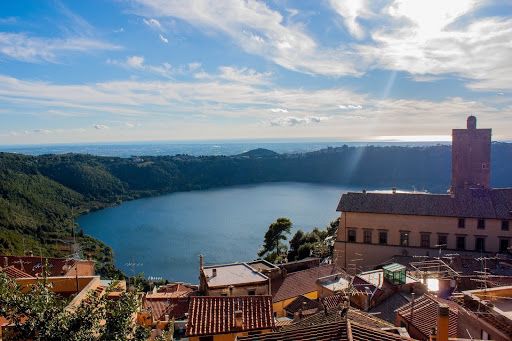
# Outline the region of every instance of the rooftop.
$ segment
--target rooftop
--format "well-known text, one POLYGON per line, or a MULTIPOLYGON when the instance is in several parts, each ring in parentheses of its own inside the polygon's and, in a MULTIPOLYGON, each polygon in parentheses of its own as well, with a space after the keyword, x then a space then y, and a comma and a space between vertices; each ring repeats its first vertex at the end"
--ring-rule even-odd
POLYGON ((401 193, 395 193, 389 194, 385 193, 357 192, 350 192, 342 195, 337 210, 344 212, 372 213, 410 215, 433 216, 478 218, 499 219, 512 219, 512 188, 486 190, 474 189, 459 191, 454 196, 447 194, 401 193))
POLYGON ((12 266, 34 277, 41 276, 43 269, 47 265, 46 271, 48 272, 49 276, 61 276, 66 274, 69 270, 73 268, 76 263, 91 263, 94 261, 86 260, 82 260, 67 258, 53 258, 34 256, 14 256, 0 255, 0 266, 6 267, 12 266))
POLYGON ((312 292, 317 290, 316 280, 320 278, 334 273, 334 265, 323 265, 317 267, 288 274, 283 278, 277 278, 273 280, 271 286, 273 302, 278 302, 283 300, 312 292))
POLYGON ((207 280, 207 284, 209 288, 241 285, 264 282, 268 281, 268 277, 260 273, 246 263, 234 263, 232 264, 206 266, 203 268, 203 272, 207 280))
POLYGON ((146 310, 150 311, 152 316, 155 321, 165 321, 166 315, 170 318, 180 319, 184 318, 189 308, 189 297, 175 298, 151 298, 145 297, 143 300, 143 305, 146 310))
POLYGON ((272 301, 270 296, 233 296, 229 297, 213 296, 196 296, 190 298, 189 311, 189 317, 187 331, 187 336, 200 336, 231 333, 266 329, 270 329, 274 327, 274 321, 272 307, 272 301), (237 311, 241 311, 241 325, 237 326, 235 315, 237 311))

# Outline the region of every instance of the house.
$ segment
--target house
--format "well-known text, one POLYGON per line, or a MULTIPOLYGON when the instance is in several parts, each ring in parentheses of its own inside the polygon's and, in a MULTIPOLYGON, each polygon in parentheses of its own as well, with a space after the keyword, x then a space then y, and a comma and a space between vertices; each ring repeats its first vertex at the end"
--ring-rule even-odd
POLYGON ((272 280, 271 286, 273 310, 277 317, 281 317, 286 315, 284 308, 294 301, 298 297, 302 295, 310 299, 315 300, 319 297, 318 292, 317 279, 333 274, 335 269, 331 263, 327 265, 323 265, 305 270, 294 272, 288 274, 284 272, 281 276, 272 280))
POLYGON ((270 332, 274 327, 274 320, 272 310, 272 301, 271 296, 259 296, 230 296, 226 297, 218 296, 195 296, 190 298, 187 329, 187 335, 191 341, 228 340, 235 340, 237 336, 258 335, 270 332))
POLYGON ((271 279, 264 274, 273 274, 278 271, 278 268, 272 264, 263 260, 250 263, 238 263, 204 266, 202 256, 200 256, 200 279, 199 290, 201 294, 208 296, 234 296, 257 295, 270 295, 270 283, 271 279))
POLYGON ((462 297, 458 297, 457 301, 461 306, 458 317, 458 333, 468 338, 473 337, 482 339, 499 341, 512 340, 512 286, 504 286, 491 288, 466 291, 462 291, 462 297))
POLYGON ((440 312, 446 313, 447 322, 446 337, 454 338, 458 335, 457 330, 459 311, 459 306, 454 302, 439 298, 429 294, 425 294, 419 298, 415 299, 396 310, 396 320, 395 325, 401 327, 406 328, 411 337, 420 340, 429 340, 433 332, 433 328, 437 327, 440 312))
POLYGON ((284 307, 284 311, 286 316, 291 319, 297 318, 299 319, 305 316, 316 313, 320 307, 320 301, 310 299, 306 296, 300 295, 296 299, 286 306, 284 307))
POLYGON ((55 277, 56 276, 95 276, 95 262, 91 260, 87 260, 68 258, 56 258, 36 256, 18 256, 0 255, 0 267, 5 268, 14 268, 28 274, 33 277, 42 277, 43 270, 46 271, 47 276, 55 277))
POLYGON ((386 325, 382 328, 380 324, 374 325, 376 319, 370 317, 367 321, 364 316, 357 316, 361 319, 357 321, 348 317, 347 308, 340 311, 321 312, 298 322, 284 327, 274 332, 262 335, 252 336, 238 337, 237 340, 242 341, 294 341, 298 340, 305 341, 360 341, 413 340, 401 329, 386 325))
POLYGON ((509 253, 512 237, 512 188, 492 189, 489 182, 491 165, 490 157, 491 143, 491 129, 476 129, 476 117, 470 116, 467 121, 467 129, 454 129, 452 135, 452 178, 450 192, 446 194, 400 193, 393 189, 392 193, 351 192, 343 194, 336 209, 341 212, 340 223, 335 244, 335 262, 342 268, 346 269, 353 265, 369 270, 396 255, 419 256, 437 255, 444 249, 471 256, 493 253, 509 253))

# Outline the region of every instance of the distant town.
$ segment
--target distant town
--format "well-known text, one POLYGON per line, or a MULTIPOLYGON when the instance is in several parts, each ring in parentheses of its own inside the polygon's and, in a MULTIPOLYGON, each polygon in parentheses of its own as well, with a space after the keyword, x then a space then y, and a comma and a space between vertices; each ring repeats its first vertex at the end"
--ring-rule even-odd
POLYGON ((512 340, 512 188, 491 188, 490 181, 493 162, 491 158, 491 129, 478 129, 476 117, 470 115, 465 129, 454 129, 452 133, 452 182, 445 195, 391 190, 387 193, 366 191, 343 193, 338 204, 339 217, 333 235, 323 236, 316 248, 308 249, 306 257, 295 257, 290 254, 304 249, 281 251, 279 241, 283 231, 289 230, 289 219, 281 218, 269 227, 259 259, 251 260, 244 259, 228 264, 213 264, 201 254, 197 260, 197 283, 174 282, 134 276, 122 279, 97 273, 96 261, 80 257, 56 258, 34 255, 32 251, 18 255, 0 255, 0 340, 42 339, 43 330, 61 330, 52 321, 47 308, 55 304, 65 311, 58 323, 70 330, 79 330, 91 317, 91 335, 125 335, 119 339, 148 340, 244 340, 248 341, 283 340, 437 340, 512 340), (34 302, 42 298, 45 303, 36 307, 34 302))

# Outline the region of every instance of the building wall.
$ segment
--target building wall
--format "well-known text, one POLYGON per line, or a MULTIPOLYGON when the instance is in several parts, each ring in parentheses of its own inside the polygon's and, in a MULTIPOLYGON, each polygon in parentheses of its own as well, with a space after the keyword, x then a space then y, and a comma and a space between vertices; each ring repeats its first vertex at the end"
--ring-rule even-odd
MULTIPOLYGON (((215 340, 213 341, 233 341, 235 340, 237 336, 245 336, 249 335, 249 332, 240 332, 240 333, 220 334, 214 335, 213 339, 215 340)), ((188 337, 190 341, 198 341, 201 339, 197 336, 188 337)), ((260 331, 261 334, 265 334, 270 332, 273 330, 269 329, 265 329, 260 331)))
POLYGON ((475 250, 475 243, 476 237, 485 237, 485 248, 487 252, 498 252, 500 239, 507 239, 512 242, 512 229, 505 231, 501 231, 501 220, 485 219, 485 229, 477 229, 478 219, 474 218, 465 218, 465 228, 458 228, 458 217, 417 216, 411 215, 379 214, 372 213, 344 212, 341 216, 335 248, 335 256, 337 263, 346 268, 345 259, 345 242, 348 238, 348 230, 356 230, 356 243, 347 242, 347 264, 355 263, 357 267, 380 264, 395 255, 407 254, 412 255, 436 255, 439 249, 434 246, 438 243, 439 235, 447 236, 447 250, 456 250, 458 254, 469 253, 475 250), (457 249, 456 236, 465 236, 465 243, 466 252, 457 249), (430 248, 421 248, 421 234, 430 235, 430 248), (379 245, 379 231, 387 231, 387 245, 379 245), (405 247, 400 245, 401 232, 408 234, 409 246, 405 247), (371 231, 371 244, 364 242, 364 230, 371 231), (363 257, 354 255, 354 253, 362 253, 363 257), (354 258, 363 260, 351 262, 354 258))
POLYGON ((206 294, 208 296, 221 296, 225 295, 230 296, 244 296, 249 295, 249 290, 255 290, 257 295, 269 295, 270 291, 269 290, 268 282, 262 282, 264 283, 240 286, 233 287, 231 291, 230 291, 229 287, 209 288, 207 289, 206 294))
MULTIPOLYGON (((428 336, 424 335, 420 330, 413 325, 411 324, 399 314, 397 312, 396 317, 396 319, 395 326, 399 327, 403 327, 406 328, 407 332, 409 333, 410 337, 414 339, 427 341, 429 340, 428 336)), ((431 327, 435 327, 437 326, 433 326, 431 327)))
MULTIPOLYGON (((273 311, 277 317, 282 317, 286 316, 284 309, 287 305, 293 302, 297 297, 294 297, 273 303, 273 311)), ((317 291, 313 291, 302 295, 306 297, 314 300, 318 299, 318 293, 317 291)))
POLYGON ((486 331, 491 338, 496 341, 510 341, 510 338, 502 333, 500 331, 476 316, 472 313, 466 310, 460 309, 459 312, 458 319, 457 334, 461 337, 470 338, 470 336, 479 340, 482 335, 482 331, 486 331))

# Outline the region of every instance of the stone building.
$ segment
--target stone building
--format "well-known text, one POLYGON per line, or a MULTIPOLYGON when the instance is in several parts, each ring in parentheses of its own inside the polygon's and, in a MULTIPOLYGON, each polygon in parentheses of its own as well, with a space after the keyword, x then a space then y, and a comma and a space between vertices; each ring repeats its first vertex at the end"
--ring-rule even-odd
POLYGON ((363 269, 369 269, 386 262, 394 256, 434 256, 446 249, 460 254, 475 255, 502 252, 510 252, 512 237, 511 225, 512 217, 512 188, 494 189, 490 187, 491 157, 491 129, 476 129, 476 117, 470 116, 467 121, 467 129, 454 129, 452 135, 452 183, 448 194, 400 193, 395 190, 391 193, 351 192, 342 195, 338 206, 341 216, 335 247, 334 256, 338 265, 344 268, 355 267, 363 269))

